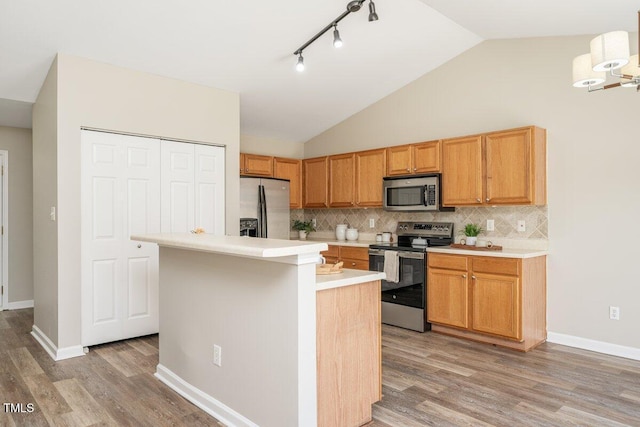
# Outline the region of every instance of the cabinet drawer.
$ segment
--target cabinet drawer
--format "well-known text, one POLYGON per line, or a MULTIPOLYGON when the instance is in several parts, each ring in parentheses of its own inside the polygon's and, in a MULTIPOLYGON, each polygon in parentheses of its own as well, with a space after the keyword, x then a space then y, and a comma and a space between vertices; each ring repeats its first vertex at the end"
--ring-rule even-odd
POLYGON ((468 259, 466 256, 456 255, 450 255, 435 253, 429 253, 427 257, 428 259, 428 266, 430 267, 446 269, 459 270, 467 270, 468 263, 468 259))
POLYGON ((328 245, 328 250, 324 251, 321 252, 321 255, 325 257, 331 257, 338 258, 339 256, 339 246, 333 245, 328 245))
POLYGON ((341 258, 346 258, 360 260, 368 262, 368 247, 360 247, 340 246, 340 254, 341 258))
POLYGON ((368 260, 366 261, 358 259, 346 258, 342 258, 341 261, 343 261, 343 268, 362 270, 369 270, 369 264, 368 260))
POLYGON ((520 273, 520 264, 518 259, 487 257, 472 257, 472 271, 475 272, 490 273, 504 275, 518 276, 520 273))

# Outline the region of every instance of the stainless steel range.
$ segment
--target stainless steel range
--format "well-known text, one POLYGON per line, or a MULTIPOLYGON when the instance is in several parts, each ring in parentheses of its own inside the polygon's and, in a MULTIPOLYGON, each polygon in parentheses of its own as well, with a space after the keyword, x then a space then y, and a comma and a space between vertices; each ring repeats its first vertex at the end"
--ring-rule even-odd
POLYGON ((398 243, 380 243, 369 246, 369 269, 373 271, 387 271, 387 279, 382 281, 382 322, 388 324, 422 332, 430 329, 430 325, 427 321, 426 305, 427 291, 427 276, 426 247, 445 246, 453 243, 453 223, 433 222, 399 222, 396 231, 398 238, 398 243))

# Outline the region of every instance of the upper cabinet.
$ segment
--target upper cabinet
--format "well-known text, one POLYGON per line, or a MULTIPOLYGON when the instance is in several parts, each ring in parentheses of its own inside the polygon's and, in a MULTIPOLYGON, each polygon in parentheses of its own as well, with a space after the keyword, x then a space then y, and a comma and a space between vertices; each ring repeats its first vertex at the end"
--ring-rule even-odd
POLYGON ((250 154, 244 153, 240 153, 240 174, 244 175, 258 176, 273 177, 273 157, 269 156, 250 154))
POLYGON ((442 140, 442 197, 444 206, 480 205, 484 204, 497 205, 546 205, 546 130, 535 127, 527 127, 480 135, 442 140))
POLYGON ((323 208, 328 207, 328 157, 319 157, 303 160, 303 208, 323 208))
POLYGON ((329 156, 329 207, 350 207, 355 205, 355 155, 352 153, 329 156))
POLYGON ((381 207, 383 203, 383 197, 382 180, 385 175, 387 149, 378 149, 374 150, 364 151, 355 153, 355 190, 356 188, 355 201, 357 207, 381 207))
POLYGON ((275 178, 288 179, 290 182, 290 209, 297 209, 302 208, 302 160, 276 157, 273 160, 273 169, 275 178))
POLYGON ((440 171, 440 141, 430 141, 422 143, 390 147, 386 148, 387 161, 386 176, 392 176, 413 174, 436 173, 440 171))

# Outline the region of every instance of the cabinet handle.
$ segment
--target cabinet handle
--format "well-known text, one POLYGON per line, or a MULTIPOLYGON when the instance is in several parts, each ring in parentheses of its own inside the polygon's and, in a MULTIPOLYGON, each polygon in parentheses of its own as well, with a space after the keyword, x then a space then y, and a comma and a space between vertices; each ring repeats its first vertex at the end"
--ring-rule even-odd
POLYGON ((138 243, 137 248, 141 248, 141 244, 139 244, 138 243))
POLYGON ((489 202, 490 200, 491 199, 487 197, 486 200, 486 202, 489 202))
POLYGON ((356 266, 356 263, 354 262, 351 263, 352 266, 356 266))
POLYGON ((477 278, 475 277, 477 276, 473 275, 470 277, 474 280, 477 278))
POLYGON ((417 168, 414 167, 413 170, 414 172, 417 171, 417 168))
POLYGON ((463 273, 462 278, 467 278, 467 276, 468 275, 464 274, 463 273))
POLYGON ((476 198, 477 203, 478 202, 481 202, 481 199, 480 198, 476 198))
POLYGON ((410 168, 407 168, 406 171, 409 172, 410 172, 410 168))

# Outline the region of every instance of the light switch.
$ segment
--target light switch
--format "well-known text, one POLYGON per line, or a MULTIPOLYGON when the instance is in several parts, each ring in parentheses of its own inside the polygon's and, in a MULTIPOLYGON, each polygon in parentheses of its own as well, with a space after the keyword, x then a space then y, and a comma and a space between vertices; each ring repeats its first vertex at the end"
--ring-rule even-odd
POLYGON ((51 207, 50 212, 50 220, 52 221, 56 221, 56 209, 55 207, 51 207))

